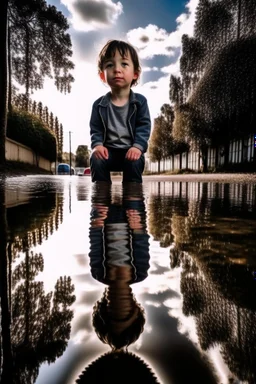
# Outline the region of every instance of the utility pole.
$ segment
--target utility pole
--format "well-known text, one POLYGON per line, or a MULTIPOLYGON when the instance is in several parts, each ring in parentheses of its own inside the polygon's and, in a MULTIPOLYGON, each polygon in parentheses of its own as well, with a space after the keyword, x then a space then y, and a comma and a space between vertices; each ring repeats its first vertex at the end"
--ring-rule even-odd
POLYGON ((0 37, 1 35, 0 44, 0 167, 4 169, 5 161, 5 145, 6 135, 7 113, 7 85, 8 87, 7 80, 7 31, 8 9, 8 0, 2 0, 0 4, 0 37))
POLYGON ((70 167, 70 175, 72 175, 71 164, 71 131, 69 131, 69 161, 70 165, 69 163, 70 167))

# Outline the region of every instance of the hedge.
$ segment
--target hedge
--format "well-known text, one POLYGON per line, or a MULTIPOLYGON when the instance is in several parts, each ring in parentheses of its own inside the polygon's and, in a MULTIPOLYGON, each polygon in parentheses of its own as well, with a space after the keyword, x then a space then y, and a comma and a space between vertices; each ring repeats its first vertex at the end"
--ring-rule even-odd
POLYGON ((56 137, 40 119, 36 116, 24 111, 13 110, 13 111, 8 113, 7 124, 7 129, 6 136, 11 139, 16 141, 30 148, 37 154, 52 162, 56 161, 56 150, 57 146, 56 141, 56 137))

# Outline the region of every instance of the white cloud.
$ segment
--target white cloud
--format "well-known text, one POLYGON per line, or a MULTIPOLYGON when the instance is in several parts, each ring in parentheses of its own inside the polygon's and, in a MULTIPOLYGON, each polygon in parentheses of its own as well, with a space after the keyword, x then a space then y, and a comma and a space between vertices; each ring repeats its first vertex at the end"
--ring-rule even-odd
POLYGON ((170 66, 163 67, 161 68, 161 72, 166 73, 170 75, 173 74, 171 75, 179 76, 180 74, 180 70, 179 61, 177 60, 176 62, 169 65, 170 66))
MULTIPOLYGON (((181 48, 181 39, 183 34, 193 35, 194 24, 195 20, 195 11, 198 4, 198 0, 190 0, 186 6, 188 12, 182 14, 176 19, 177 23, 177 27, 175 31, 170 33, 155 26, 150 25, 143 29, 139 28, 128 32, 127 36, 129 41, 139 49, 140 58, 151 58, 156 55, 165 53, 169 57, 171 52, 166 52, 166 47, 181 48)), ((180 57, 176 61, 167 66, 157 69, 166 75, 162 77, 157 81, 145 83, 141 86, 140 90, 147 98, 152 120, 153 121, 160 113, 161 106, 165 103, 170 103, 169 96, 169 83, 170 75, 179 76, 180 74, 180 67, 179 63, 180 57)), ((154 69, 146 66, 146 71, 152 70, 154 69)))
POLYGON ((194 31, 195 15, 195 11, 199 0, 191 0, 187 3, 186 7, 189 11, 186 13, 181 14, 176 20, 177 24, 177 28, 175 32, 170 33, 169 38, 171 46, 176 47, 180 47, 181 45, 181 39, 183 34, 186 34, 190 36, 193 36, 194 31))
POLYGON ((154 72, 159 71, 159 68, 154 66, 155 67, 142 67, 142 72, 148 72, 153 71, 154 72))
POLYGON ((58 117, 59 122, 63 124, 64 136, 64 151, 69 151, 69 131, 72 131, 71 138, 72 152, 75 153, 78 145, 87 145, 90 149, 89 122, 92 105, 95 100, 109 90, 101 81, 97 73, 97 66, 93 63, 80 62, 76 64, 74 73, 75 81, 72 87, 71 93, 64 95, 57 91, 56 88, 51 80, 46 80, 44 88, 44 92, 40 91, 36 91, 33 95, 33 99, 42 102, 44 106, 47 105, 49 109, 54 115, 58 117))
POLYGON ((138 48, 140 54, 140 58, 144 59, 151 58, 156 55, 162 55, 171 56, 175 53, 170 47, 168 39, 169 35, 166 30, 162 29, 155 25, 150 24, 145 28, 139 28, 131 30, 127 33, 127 38, 129 42, 133 45, 138 48))
POLYGON ((137 92, 142 93, 147 99, 151 117, 152 123, 153 125, 153 121, 160 113, 160 109, 163 104, 168 103, 169 103, 169 76, 163 76, 157 81, 148 82, 142 85, 143 86, 138 85, 134 91, 137 92))
POLYGON ((74 28, 77 30, 86 32, 105 28, 109 28, 113 26, 116 22, 118 18, 123 11, 122 3, 119 2, 115 3, 110 0, 61 0, 63 4, 67 7, 72 16, 71 17, 70 21, 74 28))
POLYGON ((141 59, 148 59, 158 55, 173 56, 174 52, 174 49, 181 47, 181 39, 183 34, 193 35, 193 31, 195 18, 195 10, 198 4, 198 0, 190 0, 186 6, 189 12, 181 14, 176 20, 177 26, 175 31, 170 33, 163 29, 155 25, 150 24, 144 28, 139 27, 139 28, 131 30, 127 33, 127 38, 129 42, 138 48, 140 55, 141 59))

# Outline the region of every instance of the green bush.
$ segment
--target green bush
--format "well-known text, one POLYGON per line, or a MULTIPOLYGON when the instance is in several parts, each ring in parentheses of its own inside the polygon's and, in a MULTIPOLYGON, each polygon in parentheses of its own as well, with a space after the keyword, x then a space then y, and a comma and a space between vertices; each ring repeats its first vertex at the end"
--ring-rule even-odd
POLYGON ((32 115, 32 114, 25 111, 20 111, 14 110, 8 114, 7 125, 7 129, 6 136, 11 139, 16 141, 30 148, 37 154, 52 162, 56 160, 56 137, 37 116, 32 115))

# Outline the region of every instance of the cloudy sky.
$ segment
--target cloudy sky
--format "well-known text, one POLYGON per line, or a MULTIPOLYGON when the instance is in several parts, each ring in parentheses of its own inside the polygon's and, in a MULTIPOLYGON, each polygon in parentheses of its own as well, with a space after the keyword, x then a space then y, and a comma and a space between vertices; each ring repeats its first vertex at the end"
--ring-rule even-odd
POLYGON ((71 36, 73 51, 72 61, 76 64, 73 73, 75 80, 70 94, 65 95, 58 92, 50 79, 45 81, 44 89, 34 93, 33 98, 49 108, 62 124, 64 132, 64 151, 69 151, 69 135, 71 139, 71 149, 74 154, 79 145, 87 145, 90 149, 89 120, 93 101, 108 91, 108 87, 100 82, 97 72, 97 56, 103 45, 110 39, 126 40, 135 46, 139 54, 142 66, 142 74, 139 84, 133 89, 147 97, 152 120, 159 114, 162 105, 169 102, 169 82, 170 74, 178 75, 179 71, 179 62, 181 42, 181 36, 185 33, 189 35, 193 35, 194 15, 198 0, 149 0, 145 1, 139 0, 47 0, 49 4, 55 5, 68 19, 70 26, 69 32, 71 36))

